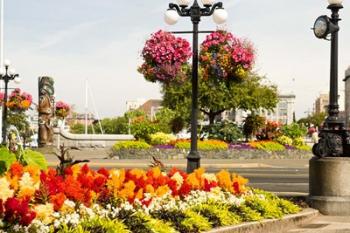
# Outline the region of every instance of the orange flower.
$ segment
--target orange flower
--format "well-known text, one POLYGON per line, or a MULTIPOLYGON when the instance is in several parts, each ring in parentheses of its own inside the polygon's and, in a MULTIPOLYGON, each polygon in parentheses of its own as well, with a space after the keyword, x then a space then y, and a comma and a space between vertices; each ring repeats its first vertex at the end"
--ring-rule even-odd
POLYGON ((23 172, 23 167, 20 163, 16 161, 17 162, 15 162, 11 165, 10 170, 9 169, 11 175, 14 176, 20 177, 22 176, 24 171, 23 172))
POLYGON ((40 168, 36 166, 30 165, 24 167, 24 172, 28 172, 32 178, 34 183, 36 183, 40 181, 40 168))
POLYGON ((218 182, 219 187, 220 187, 227 191, 232 192, 233 190, 230 174, 230 173, 225 170, 223 170, 216 174, 216 175, 218 182))
POLYGON ((190 173, 192 174, 189 174, 187 178, 187 182, 190 184, 192 189, 200 189, 201 187, 201 183, 199 179, 197 177, 195 173, 190 173))
POLYGON ((132 181, 128 181, 128 182, 124 184, 124 188, 119 192, 118 191, 118 196, 116 197, 120 197, 124 199, 130 199, 134 198, 134 191, 136 187, 135 183, 132 181))
POLYGON ((167 185, 163 185, 163 186, 158 187, 156 191, 156 195, 159 197, 162 197, 163 196, 170 191, 170 189, 167 185))
POLYGON ((21 108, 26 109, 28 109, 30 107, 31 103, 29 100, 23 100, 23 102, 22 100, 20 104, 21 108))
POLYGON ((236 194, 244 193, 246 191, 246 187, 244 186, 248 183, 248 179, 245 178, 241 176, 234 173, 233 172, 232 177, 233 189, 236 194))
POLYGON ((66 200, 66 196, 62 193, 57 193, 59 194, 51 195, 50 198, 50 202, 54 205, 54 209, 55 211, 59 211, 63 205, 64 201, 66 200))

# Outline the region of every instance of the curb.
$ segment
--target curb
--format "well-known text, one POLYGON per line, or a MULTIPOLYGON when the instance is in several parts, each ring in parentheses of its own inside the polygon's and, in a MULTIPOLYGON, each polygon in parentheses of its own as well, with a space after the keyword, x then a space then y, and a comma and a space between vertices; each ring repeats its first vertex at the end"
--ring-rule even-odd
MULTIPOLYGON (((201 164, 201 167, 206 168, 215 168, 219 169, 236 168, 272 168, 276 167, 271 165, 260 163, 243 163, 241 164, 201 164)), ((131 163, 105 162, 107 163, 101 162, 90 162, 87 164, 91 167, 95 167, 116 168, 148 168, 150 167, 150 163, 145 164, 137 163, 131 163)), ((166 164, 166 168, 176 167, 179 168, 186 168, 187 164, 182 164, 178 163, 180 164, 166 164)), ((51 161, 47 164, 51 167, 56 166, 60 163, 58 162, 53 162, 51 161)))
POLYGON ((297 214, 288 215, 280 219, 271 219, 263 220, 259 222, 250 222, 237 225, 218 228, 205 232, 208 233, 271 233, 273 232, 278 233, 285 232, 290 229, 297 227, 297 226, 309 221, 315 217, 319 215, 319 211, 314 209, 308 208, 297 214))

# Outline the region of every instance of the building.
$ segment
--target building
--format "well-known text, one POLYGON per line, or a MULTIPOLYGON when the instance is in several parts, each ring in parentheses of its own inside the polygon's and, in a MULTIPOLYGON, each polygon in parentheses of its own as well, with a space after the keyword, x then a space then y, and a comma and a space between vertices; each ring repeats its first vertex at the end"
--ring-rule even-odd
MULTIPOLYGON (((293 121, 295 110, 295 102, 296 96, 293 94, 289 94, 285 95, 278 95, 279 101, 276 107, 273 111, 260 110, 258 114, 266 118, 266 120, 282 122, 280 123, 285 124, 289 124, 293 123, 293 121)), ((239 110, 235 110, 237 111, 225 111, 221 116, 221 120, 227 120, 234 121, 238 124, 242 124, 243 123, 245 119, 250 113, 249 111, 239 110)))
POLYGON ((126 112, 133 110, 135 110, 141 107, 146 101, 145 99, 136 99, 138 100, 126 101, 126 112))
POLYGON ((91 125, 95 122, 97 121, 97 120, 94 115, 95 114, 89 113, 87 113, 87 116, 85 113, 81 113, 71 112, 67 117, 65 120, 67 125, 71 126, 77 124, 81 124, 85 125, 85 123, 86 121, 87 125, 91 125))
POLYGON ((148 100, 142 105, 138 108, 138 110, 142 110, 152 121, 154 119, 156 114, 162 107, 161 105, 162 101, 163 100, 151 99, 149 100, 148 100))
POLYGON ((289 124, 293 123, 295 111, 295 102, 296 96, 293 94, 289 94, 285 95, 278 95, 279 101, 276 107, 273 111, 265 111, 261 110, 260 115, 265 117, 267 120, 281 122, 279 123, 285 124, 289 124))
POLYGON ((318 114, 323 112, 327 112, 327 110, 329 103, 329 94, 320 94, 320 96, 316 99, 315 104, 315 113, 318 114))

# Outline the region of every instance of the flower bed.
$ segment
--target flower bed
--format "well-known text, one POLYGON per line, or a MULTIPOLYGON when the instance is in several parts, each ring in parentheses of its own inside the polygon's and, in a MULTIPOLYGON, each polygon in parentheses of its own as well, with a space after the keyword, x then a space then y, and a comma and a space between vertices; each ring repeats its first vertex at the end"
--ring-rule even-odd
MULTIPOLYGON (((312 157, 311 149, 312 148, 306 145, 300 146, 283 145, 273 141, 259 141, 247 143, 235 144, 230 144, 217 140, 208 140, 204 141, 198 141, 198 149, 200 152, 202 158, 209 159, 272 159, 276 158, 281 159, 308 159, 312 157)), ((154 145, 153 147, 144 142, 137 141, 129 142, 119 142, 114 145, 110 156, 120 159, 150 159, 154 156, 160 159, 183 159, 188 155, 190 147, 190 140, 177 140, 164 145, 154 145)))
POLYGON ((158 167, 146 171, 137 169, 125 170, 107 170, 102 168, 97 171, 91 170, 86 164, 82 167, 75 165, 66 169, 63 174, 58 174, 54 169, 43 171, 31 166, 23 166, 15 162, 6 173, 0 177, 0 232, 38 232, 42 233, 49 232, 144 232, 196 232, 205 231, 215 227, 231 225, 244 221, 255 221, 265 218, 280 218, 286 214, 299 212, 300 208, 286 200, 280 199, 270 193, 252 189, 246 186, 247 180, 238 175, 222 171, 216 174, 205 173, 204 169, 199 169, 189 175, 174 168, 166 173, 161 171, 158 167))

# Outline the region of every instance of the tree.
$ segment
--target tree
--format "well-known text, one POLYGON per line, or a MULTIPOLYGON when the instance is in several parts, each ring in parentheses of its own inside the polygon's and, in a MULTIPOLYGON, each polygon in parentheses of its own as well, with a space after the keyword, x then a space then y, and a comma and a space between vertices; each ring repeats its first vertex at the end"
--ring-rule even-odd
POLYGON ((26 143, 30 142, 30 139, 34 132, 33 131, 30 127, 30 124, 24 111, 10 111, 12 110, 8 111, 7 121, 8 125, 11 125, 15 127, 18 131, 20 137, 22 138, 24 147, 26 144, 26 143))
MULTIPOLYGON (((252 73, 244 80, 240 82, 225 82, 214 78, 205 80, 200 77, 199 86, 199 94, 198 98, 199 106, 199 110, 209 118, 209 123, 214 124, 216 116, 227 110, 237 109, 248 110, 254 112, 260 109, 264 109, 272 111, 275 107, 278 101, 277 89, 276 86, 264 83, 265 78, 252 73)), ((162 86, 163 102, 163 106, 167 107, 175 111, 177 116, 181 116, 185 119, 189 119, 191 106, 191 80, 188 80, 180 85, 176 83, 172 83, 162 86)))
POLYGON ((298 122, 299 124, 303 124, 309 127, 310 127, 312 123, 314 126, 321 127, 326 118, 327 114, 324 112, 320 112, 322 113, 312 113, 314 114, 307 116, 309 117, 299 119, 298 122))

